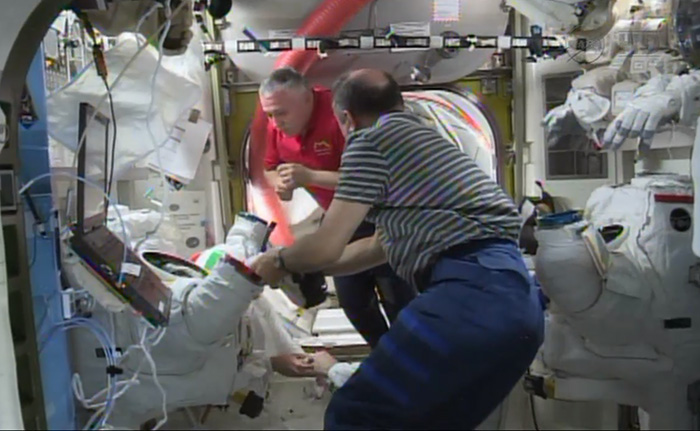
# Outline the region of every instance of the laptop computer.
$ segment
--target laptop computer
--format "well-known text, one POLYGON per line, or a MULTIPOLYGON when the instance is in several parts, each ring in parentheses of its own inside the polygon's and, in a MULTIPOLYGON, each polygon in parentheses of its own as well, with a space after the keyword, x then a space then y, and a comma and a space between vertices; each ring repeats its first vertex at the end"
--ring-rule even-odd
MULTIPOLYGON (((81 259, 81 264, 100 281, 109 292, 128 305, 138 314, 155 327, 168 326, 172 297, 172 292, 135 252, 128 248, 122 240, 105 226, 106 216, 103 212, 85 219, 85 185, 78 181, 77 194, 77 220, 71 229, 72 235, 68 241, 71 248, 81 259), (125 247, 127 247, 125 262, 124 257, 125 247)), ((80 104, 79 136, 82 136, 87 126, 86 121, 95 109, 87 104, 80 104)), ((78 154, 78 177, 85 178, 86 149, 87 145, 83 145, 78 154)))

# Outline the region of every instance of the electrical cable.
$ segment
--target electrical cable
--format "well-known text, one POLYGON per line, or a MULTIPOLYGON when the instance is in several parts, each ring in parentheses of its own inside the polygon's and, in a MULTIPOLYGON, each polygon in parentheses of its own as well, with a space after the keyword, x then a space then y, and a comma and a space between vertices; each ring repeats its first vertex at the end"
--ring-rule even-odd
MULTIPOLYGON (((21 195, 28 190, 38 181, 47 178, 52 178, 58 176, 76 180, 81 182, 100 191, 107 200, 107 201, 111 201, 110 197, 104 193, 102 187, 84 178, 79 177, 78 175, 64 172, 52 172, 39 175, 30 180, 29 182, 20 189, 18 194, 21 195)), ((129 238, 121 213, 116 205, 114 207, 122 228, 122 232, 125 245, 122 262, 127 263, 129 238)), ((122 284, 124 274, 120 272, 117 283, 122 284)))
MULTIPOLYGON (((106 401, 97 403, 97 399, 105 395, 108 389, 104 389, 94 395, 89 399, 85 399, 80 379, 76 379, 73 389, 76 394, 76 396, 86 408, 102 408, 106 406, 106 401)), ((130 379, 121 381, 119 383, 122 387, 119 392, 115 395, 115 399, 117 399, 125 393, 128 388, 136 383, 143 364, 143 359, 130 379)), ((144 340, 146 336, 146 327, 144 327, 144 331, 141 333, 140 342, 129 347, 125 353, 123 353, 119 359, 119 364, 121 364, 131 352, 134 348, 140 348, 140 345, 144 340)))
POLYGON ((157 75, 161 67, 163 55, 163 49, 166 37, 171 26, 173 15, 171 11, 171 4, 172 0, 167 0, 165 7, 166 11, 167 23, 160 40, 158 49, 159 53, 158 61, 151 82, 151 98, 148 110, 146 116, 146 123, 150 138, 154 148, 157 162, 161 172, 161 181, 163 192, 163 196, 160 203, 160 217, 154 228, 145 233, 144 237, 135 245, 134 249, 138 253, 142 245, 154 234, 159 230, 164 220, 167 207, 169 194, 167 177, 163 168, 161 156, 161 148, 162 144, 157 143, 153 134, 149 117, 155 103, 155 99, 154 95, 157 75))
MULTIPOLYGON (((101 326, 88 319, 82 318, 76 318, 60 322, 53 326, 47 335, 43 345, 54 335, 57 330, 81 329, 88 329, 95 335, 103 349, 107 366, 108 375, 107 382, 108 387, 107 392, 107 396, 108 400, 99 427, 103 427, 112 411, 113 405, 112 399, 116 389, 117 379, 116 375, 112 372, 117 366, 117 362, 114 356, 115 349, 113 341, 109 337, 101 326)), ((91 429, 91 424, 95 421, 91 419, 84 429, 91 429)), ((75 374, 73 377, 73 381, 79 380, 79 375, 75 374)))
MULTIPOLYGON (((152 337, 147 337, 149 327, 142 322, 142 330, 139 343, 131 346, 127 350, 118 360, 113 359, 115 367, 121 364, 134 349, 142 350, 144 356, 130 379, 116 382, 111 388, 103 389, 88 399, 85 398, 81 380, 78 374, 73 376, 72 385, 75 396, 85 409, 97 409, 87 423, 85 429, 92 429, 92 425, 100 416, 104 425, 111 414, 115 402, 133 386, 139 383, 139 376, 143 367, 144 361, 149 363, 154 382, 163 397, 163 418, 153 430, 157 430, 167 422, 167 396, 157 377, 157 368, 149 349, 155 347, 162 339, 166 332, 166 328, 160 328, 155 331, 152 337), (106 396, 105 401, 97 402, 102 396, 106 396)), ((113 344, 110 346, 112 353, 117 351, 113 344)))
MULTIPOLYGON (((106 170, 104 174, 107 179, 108 176, 108 184, 106 192, 108 196, 112 196, 112 189, 115 165, 115 161, 117 138, 117 121, 114 107, 113 96, 107 79, 103 79, 107 92, 110 106, 111 116, 111 121, 113 125, 113 135, 112 142, 110 167, 109 174, 106 170)), ((108 203, 105 207, 105 214, 108 214, 108 203)), ((107 153, 104 154, 107 161, 107 153)))
POLYGON ((144 23, 157 9, 161 7, 161 3, 157 2, 152 5, 152 6, 139 20, 136 25, 134 29, 134 33, 140 33, 140 29, 141 27, 144 23))
POLYGON ((36 262, 37 256, 37 242, 38 232, 36 227, 36 223, 32 225, 33 241, 32 253, 32 257, 30 261, 29 268, 30 269, 33 267, 36 262))
MULTIPOLYGON (((532 420, 535 431, 540 431, 539 425, 536 412, 535 405, 535 399, 533 394, 528 394, 529 396, 529 401, 532 420)), ((532 375, 529 368, 526 371, 526 376, 529 376, 528 377, 532 375)))
POLYGON ((529 396, 530 402, 531 414, 535 431, 540 431, 535 408, 535 401, 534 397, 531 393, 529 396))
MULTIPOLYGON (((129 380, 118 382, 123 386, 113 397, 115 402, 120 397, 133 385, 139 381, 138 377, 140 374, 145 361, 149 363, 154 384, 155 384, 162 396, 162 405, 163 417, 152 430, 157 430, 163 426, 168 421, 167 404, 167 396, 157 376, 157 368, 146 342, 148 340, 151 348, 159 344, 166 332, 168 328, 161 328, 155 331, 154 335, 155 341, 147 336, 149 327, 144 324, 139 344, 135 344, 129 347, 120 358, 119 363, 121 363, 135 350, 141 350, 144 356, 141 360, 137 368, 129 380)), ((103 396, 107 389, 104 389, 93 396, 89 401, 94 402, 97 397, 103 396)), ((95 405, 106 409, 105 403, 100 403, 95 405)), ((98 416, 101 410, 98 410, 92 417, 98 416)))
MULTIPOLYGON (((106 89, 109 101, 111 116, 111 122, 113 126, 113 136, 111 162, 111 168, 109 172, 106 167, 109 157, 108 152, 108 148, 105 149, 105 168, 104 172, 105 180, 108 184, 105 191, 108 196, 111 196, 113 180, 117 134, 117 124, 112 94, 108 80, 108 71, 104 57, 104 52, 102 44, 98 42, 96 33, 88 17, 83 13, 79 11, 78 15, 91 39, 93 44, 92 49, 95 68, 98 76, 101 77, 106 89)), ((105 221, 106 222, 109 206, 109 201, 107 200, 104 205, 105 221)), ((108 140, 108 135, 104 138, 108 140)))
POLYGON ((152 375, 154 382, 156 386, 159 390, 161 394, 162 398, 163 418, 153 427, 153 431, 160 429, 168 421, 167 402, 167 395, 164 389, 160 383, 158 379, 157 372, 157 368, 149 350, 148 351, 144 346, 143 350, 146 358, 150 366, 152 371, 152 375))

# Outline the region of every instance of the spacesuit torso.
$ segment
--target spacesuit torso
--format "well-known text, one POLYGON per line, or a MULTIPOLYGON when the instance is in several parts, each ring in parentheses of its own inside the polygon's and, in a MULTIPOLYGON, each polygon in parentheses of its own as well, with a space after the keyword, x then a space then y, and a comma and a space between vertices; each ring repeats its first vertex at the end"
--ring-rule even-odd
MULTIPOLYGON (((160 268, 153 267, 173 293, 169 325, 162 338, 150 351, 157 368, 157 379, 167 394, 168 411, 183 407, 214 405, 222 406, 240 402, 252 391, 262 399, 266 396, 268 380, 272 372, 269 360, 270 356, 300 352, 284 329, 269 301, 262 294, 264 288, 240 274, 225 258, 215 264, 205 276, 197 278, 179 277, 160 268)), ((119 365, 123 370, 122 380, 137 372, 140 383, 130 388, 117 401, 112 421, 113 425, 134 427, 152 418, 160 416, 162 409, 162 396, 154 381, 148 364, 140 350, 132 350, 119 365)), ((123 349, 141 343, 142 325, 141 320, 127 312, 112 314, 98 307, 92 316, 109 329, 113 317, 116 347, 123 349)), ((232 231, 238 234, 228 236, 226 248, 228 254, 243 263, 259 251, 264 229, 238 217, 232 231)), ((79 351, 77 370, 83 377, 86 394, 91 394, 104 387, 104 360, 95 357, 96 344, 87 337, 74 344, 79 351)))
POLYGON ((592 194, 586 207, 584 221, 548 229, 540 229, 537 233, 539 246, 536 262, 537 274, 544 290, 552 301, 551 318, 544 350, 544 361, 550 368, 576 376, 626 380, 645 385, 649 382, 671 376, 690 383, 700 378, 697 363, 700 359, 700 332, 690 330, 693 322, 700 318, 700 291, 698 287, 698 272, 700 260, 690 253, 691 237, 692 189, 689 178, 662 176, 636 179, 630 185, 600 188, 592 194))

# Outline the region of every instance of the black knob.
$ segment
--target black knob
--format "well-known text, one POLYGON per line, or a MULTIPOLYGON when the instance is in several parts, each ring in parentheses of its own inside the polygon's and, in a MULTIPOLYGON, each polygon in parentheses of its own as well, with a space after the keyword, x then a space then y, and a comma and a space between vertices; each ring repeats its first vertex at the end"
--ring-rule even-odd
POLYGON ((215 19, 221 19, 225 17, 230 11, 232 7, 232 0, 209 0, 208 13, 215 19))

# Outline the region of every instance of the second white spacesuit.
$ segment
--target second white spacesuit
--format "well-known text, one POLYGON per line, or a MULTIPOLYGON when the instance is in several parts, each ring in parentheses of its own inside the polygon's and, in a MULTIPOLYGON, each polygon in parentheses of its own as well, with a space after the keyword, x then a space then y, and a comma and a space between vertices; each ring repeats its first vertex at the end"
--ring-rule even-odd
MULTIPOLYGON (((622 404, 640 406, 650 414, 650 429, 690 429, 693 421, 692 408, 688 408, 689 387, 699 379, 697 364, 700 359, 700 334, 693 324, 700 318, 700 294, 697 287, 700 264, 692 252, 691 242, 699 242, 697 197, 700 183, 699 141, 696 134, 692 173, 695 191, 689 177, 646 169, 626 185, 600 187, 590 196, 580 223, 556 226, 542 226, 538 232, 537 275, 552 303, 542 359, 558 380, 568 380, 570 385, 556 383, 571 400, 605 399, 622 404)), ((637 161, 655 157, 652 145, 660 127, 673 120, 688 127, 696 122, 700 111, 700 74, 691 54, 697 53, 697 18, 691 25, 688 20, 700 16, 700 1, 682 1, 678 7, 679 36, 691 69, 681 74, 660 74, 639 87, 618 115, 613 118, 605 103, 588 103, 611 96, 599 90, 620 79, 607 68, 597 69, 583 75, 571 93, 566 105, 551 112, 544 121, 548 132, 555 134, 572 116, 587 131, 603 132, 601 148, 617 150, 630 138, 637 138, 637 161), (593 110, 597 115, 585 115, 593 110)))

